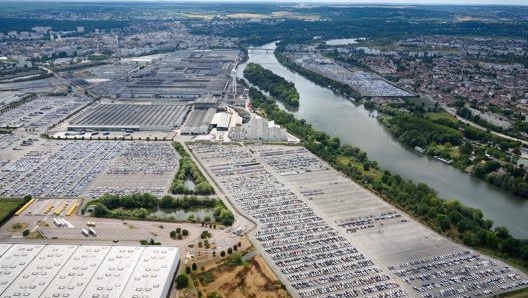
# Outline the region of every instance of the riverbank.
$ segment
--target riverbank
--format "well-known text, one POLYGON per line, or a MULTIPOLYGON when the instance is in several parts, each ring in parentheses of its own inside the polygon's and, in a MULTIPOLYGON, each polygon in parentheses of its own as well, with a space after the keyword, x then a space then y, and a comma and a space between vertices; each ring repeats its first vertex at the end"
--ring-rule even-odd
POLYGON ((439 198, 435 191, 423 183, 416 184, 409 180, 405 181, 401 176, 393 174, 389 171, 380 169, 377 163, 368 159, 366 153, 357 148, 347 145, 341 145, 340 139, 315 129, 307 122, 296 118, 291 114, 280 109, 276 104, 261 100, 265 96, 261 94, 260 96, 253 98, 253 107, 265 117, 288 129, 288 131, 301 139, 302 145, 348 177, 375 193, 387 201, 408 213, 441 234, 475 248, 484 247, 497 256, 506 258, 511 257, 526 270, 528 266, 528 241, 516 239, 511 236, 506 228, 500 227, 492 230, 492 222, 484 218, 480 210, 465 206, 456 201, 450 201, 439 198))
POLYGON ((430 112, 423 110, 412 110, 405 104, 397 104, 388 103, 380 106, 376 109, 381 113, 380 121, 388 130, 394 136, 402 143, 411 148, 421 148, 424 154, 438 159, 466 173, 526 199, 528 195, 527 173, 523 166, 517 164, 521 151, 521 143, 497 137, 488 132, 479 130, 461 122, 444 111, 439 109, 430 112))
MULTIPOLYGON (((368 153, 369 158, 378 162, 381 167, 401 176, 405 180, 425 183, 437 191, 439 197, 446 198, 456 198, 465 205, 482 210, 486 217, 494 221, 494 226, 506 226, 515 237, 522 238, 528 238, 528 222, 523 219, 528 212, 528 201, 491 185, 475 177, 465 174, 454 168, 433 158, 420 153, 413 149, 403 145, 389 133, 387 129, 377 120, 378 112, 366 109, 363 104, 359 104, 341 96, 336 92, 325 87, 321 87, 299 74, 289 70, 278 62, 272 51, 253 49, 249 55, 249 62, 257 63, 294 83, 300 95, 300 103, 299 110, 292 112, 296 118, 304 120, 316 129, 330 133, 340 138, 342 144, 350 144, 368 153)), ((242 79, 243 63, 238 69, 237 76, 242 79)), ((265 45, 265 49, 274 48, 273 45, 265 45)))

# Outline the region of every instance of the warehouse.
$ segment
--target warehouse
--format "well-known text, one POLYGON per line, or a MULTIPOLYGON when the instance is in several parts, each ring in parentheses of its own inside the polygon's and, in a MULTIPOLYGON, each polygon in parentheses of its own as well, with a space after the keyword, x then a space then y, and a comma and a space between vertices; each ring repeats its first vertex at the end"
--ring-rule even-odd
POLYGON ((162 99, 168 102, 180 102, 191 101, 200 97, 207 96, 222 97, 226 93, 231 71, 234 67, 240 54, 238 50, 229 49, 225 50, 183 50, 159 56, 159 59, 153 60, 142 69, 127 75, 127 80, 113 80, 100 85, 94 90, 102 96, 131 100, 162 99))
POLYGON ((288 135, 286 129, 280 127, 273 122, 258 116, 253 116, 249 122, 241 126, 232 127, 229 131, 229 138, 234 141, 254 141, 259 140, 263 141, 280 142, 284 142, 288 141, 288 135))
POLYGON ((84 112, 70 123, 68 130, 116 131, 124 130, 141 131, 169 131, 179 128, 185 119, 190 110, 190 105, 166 104, 100 104, 95 107, 84 112))
POLYGON ((111 297, 131 297, 164 298, 169 295, 171 284, 177 269, 180 257, 178 248, 172 247, 112 246, 54 245, 12 244, 1 244, 0 249, 0 297, 39 297, 43 298, 62 297, 76 298, 111 297))
POLYGON ((231 118, 231 114, 223 112, 219 112, 221 113, 216 113, 213 118, 211 124, 212 127, 217 129, 217 131, 227 131, 229 128, 229 126, 231 118))
POLYGON ((194 108, 189 115, 188 119, 185 123, 181 131, 181 134, 196 135, 205 134, 209 133, 210 126, 214 116, 216 112, 216 108, 202 109, 198 109, 194 108))

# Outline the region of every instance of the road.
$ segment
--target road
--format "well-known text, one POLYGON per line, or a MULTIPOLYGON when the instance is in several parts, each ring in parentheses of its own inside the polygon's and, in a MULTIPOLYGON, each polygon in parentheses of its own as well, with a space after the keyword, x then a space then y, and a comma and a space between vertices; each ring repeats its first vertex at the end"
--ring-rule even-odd
MULTIPOLYGON (((456 112, 454 108, 447 107, 445 104, 441 104, 442 108, 457 119, 458 120, 473 127, 483 130, 488 131, 488 129, 475 123, 468 120, 456 114, 456 112)), ((509 136, 498 132, 489 130, 493 135, 507 139, 520 142, 524 145, 528 145, 528 141, 509 136)))

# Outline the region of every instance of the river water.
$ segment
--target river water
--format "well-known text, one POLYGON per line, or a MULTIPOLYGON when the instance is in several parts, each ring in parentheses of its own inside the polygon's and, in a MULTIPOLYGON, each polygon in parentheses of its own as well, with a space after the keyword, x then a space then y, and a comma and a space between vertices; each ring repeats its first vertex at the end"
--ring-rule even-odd
POLYGON ((370 159, 378 162, 381 168, 389 170, 415 182, 421 182, 425 183, 437 191, 442 198, 457 199, 466 205, 482 210, 485 217, 494 221, 495 226, 500 225, 507 227, 514 236, 522 238, 528 238, 528 200, 519 197, 505 192, 458 170, 439 161, 421 154, 402 145, 388 133, 378 121, 362 106, 356 106, 351 102, 327 89, 319 86, 298 74, 290 71, 277 61, 272 50, 263 50, 275 48, 272 43, 259 48, 249 50, 249 61, 240 65, 237 71, 238 76, 241 77, 245 65, 250 62, 257 63, 294 83, 300 95, 300 103, 299 110, 294 113, 298 118, 303 118, 317 128, 341 139, 342 143, 350 144, 365 151, 370 159))

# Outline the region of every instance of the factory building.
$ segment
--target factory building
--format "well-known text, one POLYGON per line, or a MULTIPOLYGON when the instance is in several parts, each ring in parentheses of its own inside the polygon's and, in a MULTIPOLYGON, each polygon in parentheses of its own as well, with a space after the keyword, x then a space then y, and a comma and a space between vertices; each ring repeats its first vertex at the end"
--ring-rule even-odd
POLYGON ((0 244, 0 297, 31 297, 48 298, 61 297, 76 298, 113 297, 117 298, 126 297, 163 298, 168 297, 173 279, 178 267, 180 257, 178 248, 172 247, 113 246, 55 245, 16 244, 0 244))
POLYGON ((189 114, 186 121, 181 130, 180 133, 185 135, 199 135, 208 134, 211 127, 211 124, 219 103, 218 99, 211 97, 203 97, 196 100, 193 105, 193 110, 189 114))
POLYGON ((117 131, 123 130, 142 131, 169 131, 179 128, 182 124, 190 110, 190 106, 181 104, 99 104, 96 107, 89 109, 73 120, 67 130, 117 131))
POLYGON ((251 118, 249 122, 241 126, 232 127, 229 131, 228 135, 231 140, 236 141, 257 141, 284 142, 288 141, 288 135, 286 129, 282 128, 274 123, 273 121, 269 121, 256 115, 251 118))
POLYGON ((231 118, 231 114, 223 112, 221 112, 215 114, 211 122, 212 127, 217 129, 217 131, 228 131, 231 118))

